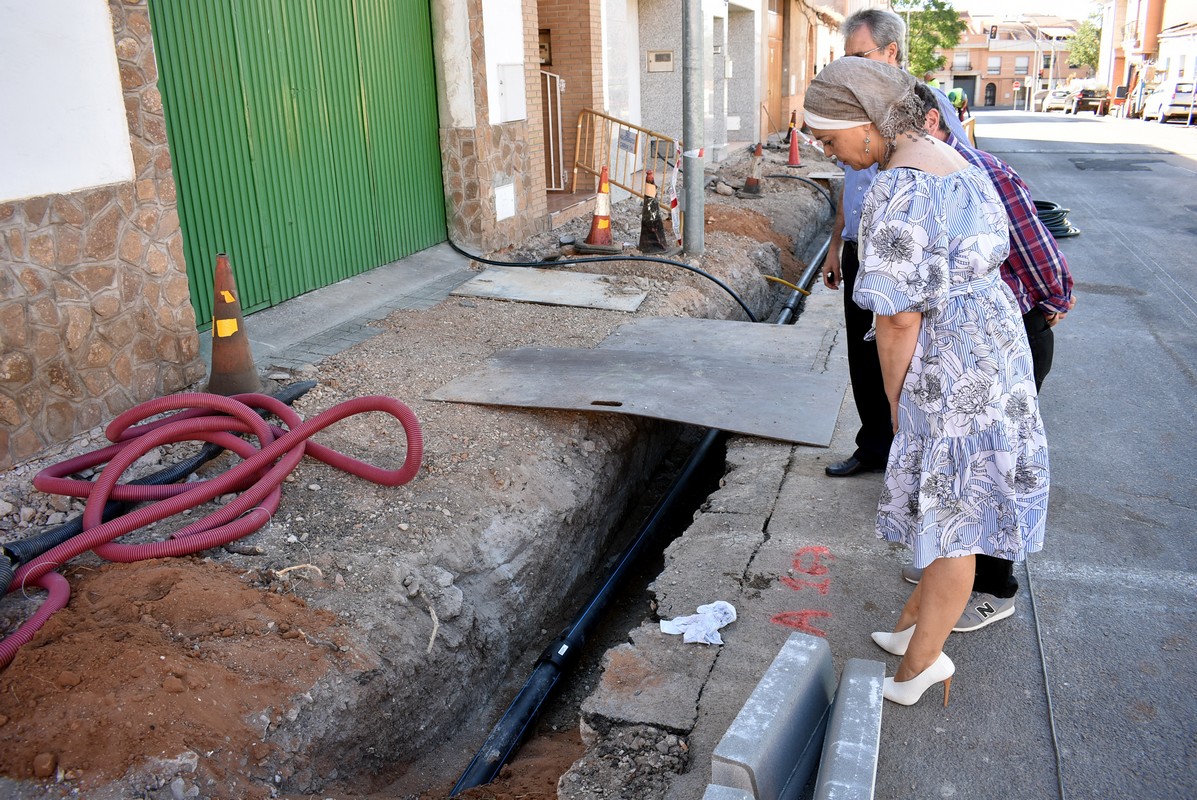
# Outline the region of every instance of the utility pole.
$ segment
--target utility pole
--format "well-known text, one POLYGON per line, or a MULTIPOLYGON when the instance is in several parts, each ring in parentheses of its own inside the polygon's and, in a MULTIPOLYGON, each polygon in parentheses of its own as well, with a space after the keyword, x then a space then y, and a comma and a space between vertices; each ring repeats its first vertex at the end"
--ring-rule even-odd
POLYGON ((682 72, 683 132, 683 159, 684 201, 683 250, 690 255, 701 255, 705 248, 705 183, 704 160, 700 153, 704 143, 703 74, 703 58, 704 54, 702 4, 701 0, 683 0, 682 72))

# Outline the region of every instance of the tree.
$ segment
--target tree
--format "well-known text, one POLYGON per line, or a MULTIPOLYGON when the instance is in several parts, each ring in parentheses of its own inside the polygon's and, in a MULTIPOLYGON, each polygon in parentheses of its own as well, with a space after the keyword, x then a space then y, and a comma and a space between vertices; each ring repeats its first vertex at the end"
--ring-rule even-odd
POLYGON ((919 78, 927 72, 939 71, 945 64, 947 59, 936 51, 954 48, 967 28, 957 11, 945 0, 900 0, 893 5, 894 10, 906 19, 908 29, 907 46, 907 65, 910 72, 919 78))
POLYGON ((1068 40, 1070 48, 1069 62, 1073 64, 1088 66, 1094 73, 1098 69, 1100 57, 1100 17, 1095 14, 1080 24, 1075 32, 1068 40))

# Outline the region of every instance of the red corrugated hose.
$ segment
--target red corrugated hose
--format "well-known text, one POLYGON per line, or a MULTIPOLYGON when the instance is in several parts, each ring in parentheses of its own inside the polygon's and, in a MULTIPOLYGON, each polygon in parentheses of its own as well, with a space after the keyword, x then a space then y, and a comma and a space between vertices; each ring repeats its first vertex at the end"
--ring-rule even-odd
POLYGON ((86 499, 82 532, 23 565, 15 574, 9 591, 37 585, 51 593, 36 613, 0 643, 0 668, 4 668, 53 613, 66 605, 70 593, 67 581, 53 570, 89 550, 110 561, 124 562, 188 554, 219 546, 254 532, 266 524, 280 503, 282 481, 307 454, 333 467, 384 486, 396 487, 413 479, 422 461, 423 435, 414 413, 400 401, 384 396, 366 396, 343 402, 304 422, 288 405, 264 394, 245 394, 229 397, 203 393, 185 393, 151 400, 120 415, 105 430, 113 445, 57 464, 39 473, 33 485, 41 491, 86 499), (213 442, 242 456, 243 462, 215 478, 182 484, 152 485, 117 484, 125 470, 144 454, 157 446, 184 441, 213 442), (388 413, 399 421, 407 437, 404 465, 394 471, 374 466, 307 439, 346 417, 372 411, 388 413), (130 545, 113 541, 122 536, 228 493, 239 493, 236 499, 171 534, 166 540, 130 545), (108 500, 155 502, 104 523, 101 517, 108 500), (100 464, 107 464, 94 483, 65 477, 100 464), (254 409, 262 409, 282 419, 287 429, 268 424, 254 409), (161 420, 142 424, 145 419, 171 411, 179 412, 161 420), (237 434, 251 434, 259 441, 257 446, 237 434))

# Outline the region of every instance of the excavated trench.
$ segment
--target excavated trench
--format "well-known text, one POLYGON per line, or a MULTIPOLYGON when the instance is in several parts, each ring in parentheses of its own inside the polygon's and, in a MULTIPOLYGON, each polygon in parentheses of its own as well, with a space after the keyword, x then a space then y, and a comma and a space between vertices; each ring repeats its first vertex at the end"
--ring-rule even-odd
MULTIPOLYGON (((430 310, 393 313, 373 339, 322 361, 310 376, 320 383, 296 405, 306 419, 348 398, 381 393, 409 402, 425 428, 426 452, 420 476, 400 489, 377 488, 307 459, 285 485, 283 504, 267 526, 231 550, 208 551, 199 558, 124 566, 88 562, 67 573, 76 589, 71 605, 48 624, 43 639, 0 675, 0 792, 11 797, 245 797, 445 797, 545 649, 586 598, 689 452, 695 430, 631 416, 500 409, 423 400, 451 377, 474 369, 498 349, 526 346, 595 347, 626 318, 607 312, 450 298, 430 310), (34 758, 52 750, 59 772, 50 784, 33 780, 34 758)), ((830 217, 825 199, 792 181, 748 205, 756 216, 730 205, 710 211, 707 265, 764 317, 783 295, 759 276, 783 274, 786 252, 718 227, 720 220, 772 219, 773 230, 806 251, 830 217)), ((590 636, 580 665, 539 721, 540 738, 577 737, 577 706, 592 688, 602 654, 653 611, 642 588, 660 568, 647 556, 610 606, 611 619, 590 636)), ((614 276, 650 291, 641 316, 741 317, 734 304, 696 278, 629 266, 614 276)), ((403 459, 402 436, 369 414, 326 430, 323 443, 373 463, 395 465, 403 459)), ((685 507, 694 510, 720 475, 691 486, 685 507)), ((680 527, 661 532, 655 555, 690 517, 682 511, 680 527)))

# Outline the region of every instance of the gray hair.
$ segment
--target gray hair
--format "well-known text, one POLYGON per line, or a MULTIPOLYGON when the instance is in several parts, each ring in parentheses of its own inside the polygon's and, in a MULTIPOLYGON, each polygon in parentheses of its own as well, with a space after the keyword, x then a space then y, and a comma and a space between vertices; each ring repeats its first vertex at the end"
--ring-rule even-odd
POLYGON ((942 133, 951 133, 950 129, 939 105, 938 100, 934 91, 931 87, 923 83, 918 83, 914 89, 922 108, 922 112, 924 116, 932 110, 936 110, 938 122, 937 127, 942 133))
POLYGON ((905 63, 905 48, 906 26, 901 16, 888 10, 877 8, 867 8, 859 11, 849 16, 841 25, 841 33, 846 40, 863 27, 868 29, 875 44, 883 48, 891 44, 897 44, 897 60, 900 65, 905 63))

